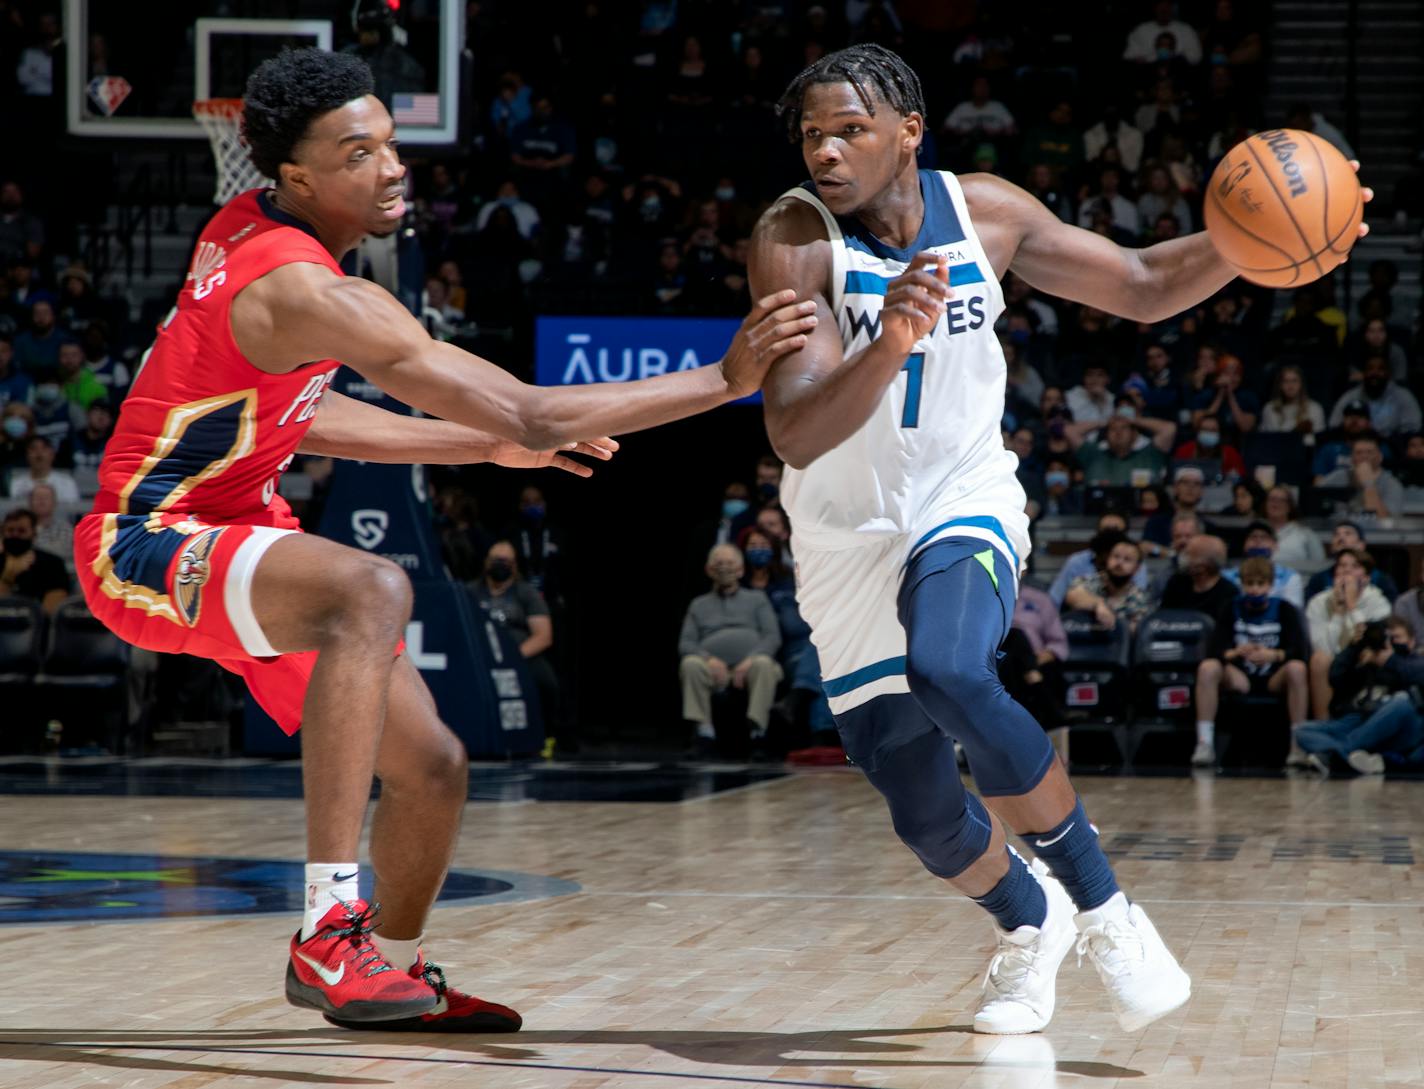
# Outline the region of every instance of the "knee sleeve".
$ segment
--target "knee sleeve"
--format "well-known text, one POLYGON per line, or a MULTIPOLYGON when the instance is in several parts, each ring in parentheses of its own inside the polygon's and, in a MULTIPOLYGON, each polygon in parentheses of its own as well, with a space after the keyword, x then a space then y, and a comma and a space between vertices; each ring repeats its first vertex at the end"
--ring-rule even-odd
POLYGON ((976 541, 967 548, 957 539, 931 546, 913 560, 902 590, 901 615, 907 631, 907 679, 913 696, 941 731, 963 744, 977 785, 986 796, 1022 795, 1035 787, 1054 760, 1052 747, 1039 723, 1006 692, 997 674, 997 650, 1013 607, 1013 575, 999 553, 976 541))
POLYGON ((897 835, 917 856, 928 871, 941 878, 954 878, 985 854, 990 841, 991 826, 989 815, 979 800, 964 789, 954 755, 953 743, 937 731, 931 731, 883 756, 875 770, 866 770, 867 778, 886 799, 897 835))

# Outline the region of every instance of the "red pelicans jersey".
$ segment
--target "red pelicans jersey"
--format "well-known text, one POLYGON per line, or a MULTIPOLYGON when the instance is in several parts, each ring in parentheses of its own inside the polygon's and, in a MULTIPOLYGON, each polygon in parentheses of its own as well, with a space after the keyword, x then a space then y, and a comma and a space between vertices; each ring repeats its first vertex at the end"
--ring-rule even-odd
POLYGON ((332 360, 314 361, 285 374, 267 374, 242 355, 231 332, 231 304, 242 289, 285 263, 316 263, 342 274, 338 264, 307 225, 275 208, 265 190, 252 190, 230 201, 203 230, 176 307, 165 321, 124 402, 99 470, 100 494, 75 533, 76 571, 92 612, 125 641, 155 651, 187 653, 210 658, 245 676, 256 698, 288 733, 296 730, 315 652, 280 655, 268 642, 252 610, 251 585, 259 560, 273 542, 299 527, 286 502, 276 495, 278 480, 293 459, 340 364, 332 360))
POLYGON ((331 360, 313 362, 278 376, 257 369, 243 356, 232 335, 229 310, 240 290, 282 265, 297 262, 321 263, 340 276, 339 265, 304 224, 274 208, 265 190, 251 190, 230 201, 204 229, 177 304, 162 328, 121 408, 115 431, 107 445, 99 472, 100 492, 93 511, 137 516, 170 511, 192 512, 205 520, 294 527, 288 505, 276 495, 277 481, 297 450, 339 365, 331 360))

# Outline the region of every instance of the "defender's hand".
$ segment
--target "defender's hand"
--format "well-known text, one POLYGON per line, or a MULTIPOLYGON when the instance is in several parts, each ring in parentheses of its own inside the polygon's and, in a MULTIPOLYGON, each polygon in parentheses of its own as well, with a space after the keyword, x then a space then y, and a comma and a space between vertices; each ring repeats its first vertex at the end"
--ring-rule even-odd
POLYGON ((592 476, 592 468, 567 456, 572 452, 608 461, 619 448, 619 442, 607 436, 584 442, 568 443, 556 450, 542 451, 533 451, 512 442, 499 443, 489 461, 507 468, 534 469, 554 467, 585 478, 592 476))
POLYGON ((946 301, 954 295, 948 285, 948 264, 945 255, 923 252, 915 255, 906 271, 889 282, 881 312, 881 338, 896 349, 896 354, 909 355, 918 341, 929 334, 945 311, 946 301))
POLYGON ((735 399, 751 395, 759 390, 769 368, 780 357, 804 347, 809 333, 816 326, 815 302, 795 303, 795 291, 787 289, 764 298, 757 302, 740 327, 720 364, 729 393, 735 399))

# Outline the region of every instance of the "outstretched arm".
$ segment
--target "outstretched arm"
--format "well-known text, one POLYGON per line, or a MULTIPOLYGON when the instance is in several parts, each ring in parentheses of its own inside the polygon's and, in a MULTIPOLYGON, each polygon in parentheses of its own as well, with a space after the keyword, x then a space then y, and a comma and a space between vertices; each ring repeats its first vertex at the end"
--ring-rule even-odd
POLYGON ((516 468, 556 467, 587 478, 593 470, 565 455, 573 452, 608 461, 620 445, 606 436, 592 441, 566 443, 558 450, 530 451, 510 441, 447 421, 406 416, 327 390, 298 453, 381 463, 406 464, 472 464, 489 462, 516 468))
MULTIPOLYGON (((1236 272, 1219 257, 1205 231, 1138 249, 1128 249, 1090 231, 1061 222, 1030 193, 996 176, 977 174, 964 177, 962 183, 974 222, 1000 276, 1010 268, 1040 290, 1139 322, 1160 322, 1205 300, 1236 277, 1236 272)), ((1371 200, 1373 193, 1366 187, 1363 199, 1371 200)), ((1361 223, 1360 235, 1367 233, 1367 225, 1361 223)))
POLYGON ((339 276, 319 264, 286 264, 246 287, 234 300, 231 317, 233 334, 244 355, 263 369, 282 374, 313 359, 339 359, 400 401, 431 414, 539 451, 563 447, 567 443, 652 427, 704 411, 756 391, 772 360, 804 345, 804 336, 815 324, 810 305, 793 305, 791 292, 781 292, 756 304, 719 364, 635 382, 551 389, 529 386, 483 358, 431 339, 422 325, 390 294, 367 280, 339 276))

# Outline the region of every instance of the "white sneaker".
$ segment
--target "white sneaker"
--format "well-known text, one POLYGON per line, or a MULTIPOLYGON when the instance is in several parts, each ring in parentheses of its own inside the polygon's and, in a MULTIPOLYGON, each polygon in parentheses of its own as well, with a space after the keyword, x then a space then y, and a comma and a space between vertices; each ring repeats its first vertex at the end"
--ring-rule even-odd
POLYGON ((1198 740, 1191 758, 1192 767, 1211 767, 1216 765, 1216 755, 1214 746, 1211 742, 1204 740, 1198 740))
POLYGON ((1107 988, 1120 1025, 1124 1031, 1135 1032, 1184 1004, 1190 998, 1190 978, 1168 950, 1142 908, 1135 903, 1130 905, 1123 893, 1118 892, 1106 903, 1095 910, 1078 914, 1074 920, 1080 935, 1077 948, 1079 959, 1086 953, 1107 988))
POLYGON ((983 994, 974 1021, 974 1031, 988 1034, 1020 1034, 1040 1031, 1050 1022, 1055 1006, 1056 975, 1061 962, 1075 942, 1074 905, 1060 883, 1052 877, 1044 863, 1036 858, 1029 868, 1043 888, 1047 902, 1047 914, 1042 928, 1024 925, 1010 932, 994 926, 998 939, 998 949, 989 966, 983 986, 983 994))
POLYGON ((1351 751, 1347 756, 1347 761, 1352 769, 1362 775, 1382 775, 1385 769, 1385 762, 1382 755, 1361 749, 1351 751))
POLYGON ((1308 754, 1297 745, 1296 745, 1293 739, 1285 764, 1286 768, 1303 768, 1311 766, 1308 758, 1308 754))

